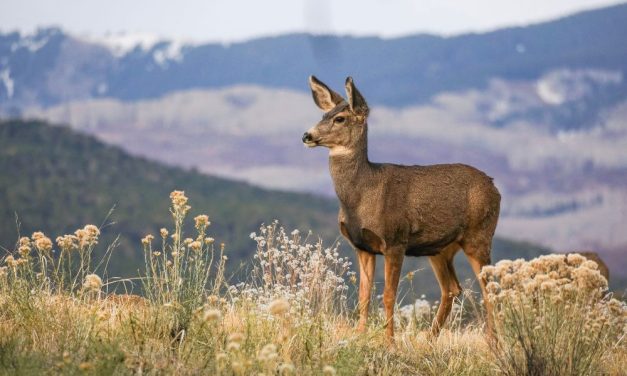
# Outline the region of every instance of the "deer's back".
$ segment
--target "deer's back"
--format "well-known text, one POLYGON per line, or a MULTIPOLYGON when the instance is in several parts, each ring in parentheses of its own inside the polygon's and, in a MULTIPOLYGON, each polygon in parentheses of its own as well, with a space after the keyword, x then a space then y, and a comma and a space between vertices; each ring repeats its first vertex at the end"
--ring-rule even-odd
POLYGON ((476 168, 461 164, 450 164, 423 166, 405 166, 390 164, 381 164, 376 166, 380 179, 380 204, 373 204, 378 213, 372 213, 384 219, 380 229, 387 242, 407 242, 407 254, 417 256, 437 253, 441 248, 454 241, 459 241, 470 232, 493 231, 499 211, 500 196, 490 177, 476 168))

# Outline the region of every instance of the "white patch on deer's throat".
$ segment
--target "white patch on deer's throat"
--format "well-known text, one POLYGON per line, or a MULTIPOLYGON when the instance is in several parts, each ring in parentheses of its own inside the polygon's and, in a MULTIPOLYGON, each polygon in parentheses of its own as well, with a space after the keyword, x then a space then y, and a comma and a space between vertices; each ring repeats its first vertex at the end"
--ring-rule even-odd
POLYGON ((329 156, 335 156, 352 154, 353 150, 344 146, 334 146, 330 148, 329 156))

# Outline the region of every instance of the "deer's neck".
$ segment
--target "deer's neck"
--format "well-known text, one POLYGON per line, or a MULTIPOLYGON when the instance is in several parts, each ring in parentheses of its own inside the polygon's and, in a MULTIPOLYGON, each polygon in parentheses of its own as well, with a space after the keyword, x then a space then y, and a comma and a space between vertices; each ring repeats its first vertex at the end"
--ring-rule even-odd
POLYGON ((355 147, 348 149, 338 149, 330 151, 329 160, 329 164, 330 172, 338 198, 343 206, 347 208, 353 207, 359 204, 361 193, 370 184, 368 183, 374 172, 373 165, 369 162, 367 154, 367 141, 365 136, 364 139, 355 147))

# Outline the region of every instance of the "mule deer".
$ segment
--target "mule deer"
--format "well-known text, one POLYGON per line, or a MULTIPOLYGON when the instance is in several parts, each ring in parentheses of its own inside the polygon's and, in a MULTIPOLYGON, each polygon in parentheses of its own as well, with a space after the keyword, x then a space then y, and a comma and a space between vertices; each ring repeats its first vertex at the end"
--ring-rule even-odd
POLYGON ((393 313, 402 264, 404 256, 428 256, 441 290, 441 301, 431 328, 431 335, 437 336, 451 310, 453 298, 462 292, 453 267, 454 254, 462 248, 479 280, 488 313, 488 328, 491 327, 491 308, 486 298, 485 283, 478 275, 482 267, 490 263, 491 244, 500 210, 500 195, 490 177, 475 168, 461 164, 410 166, 369 162, 367 152, 367 121, 369 110, 367 103, 354 84, 352 78, 348 77, 345 84, 347 101, 312 75, 309 80, 315 104, 325 112, 320 122, 305 133, 301 139, 307 147, 323 146, 329 148, 329 166, 336 193, 340 202, 339 219, 340 231, 356 250, 359 266, 359 331, 365 331, 374 276, 376 255, 383 255, 385 263, 385 282, 383 300, 387 322, 386 335, 391 343, 394 335, 393 313))

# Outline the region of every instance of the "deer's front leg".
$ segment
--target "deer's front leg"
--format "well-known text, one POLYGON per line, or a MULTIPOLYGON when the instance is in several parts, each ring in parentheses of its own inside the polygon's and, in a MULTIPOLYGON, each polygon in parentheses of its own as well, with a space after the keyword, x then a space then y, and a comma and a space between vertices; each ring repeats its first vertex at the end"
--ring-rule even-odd
POLYGON ((385 283, 383 299, 386 317, 386 332, 387 340, 391 345, 394 341, 394 322, 393 317, 396 298, 403 260, 404 258, 404 250, 399 250, 390 252, 385 255, 385 283))
POLYGON ((376 255, 368 252, 357 249, 357 254, 360 274, 359 275, 359 322, 357 330, 360 332, 364 332, 366 328, 369 310, 369 306, 372 289, 374 281, 376 259, 376 255))

